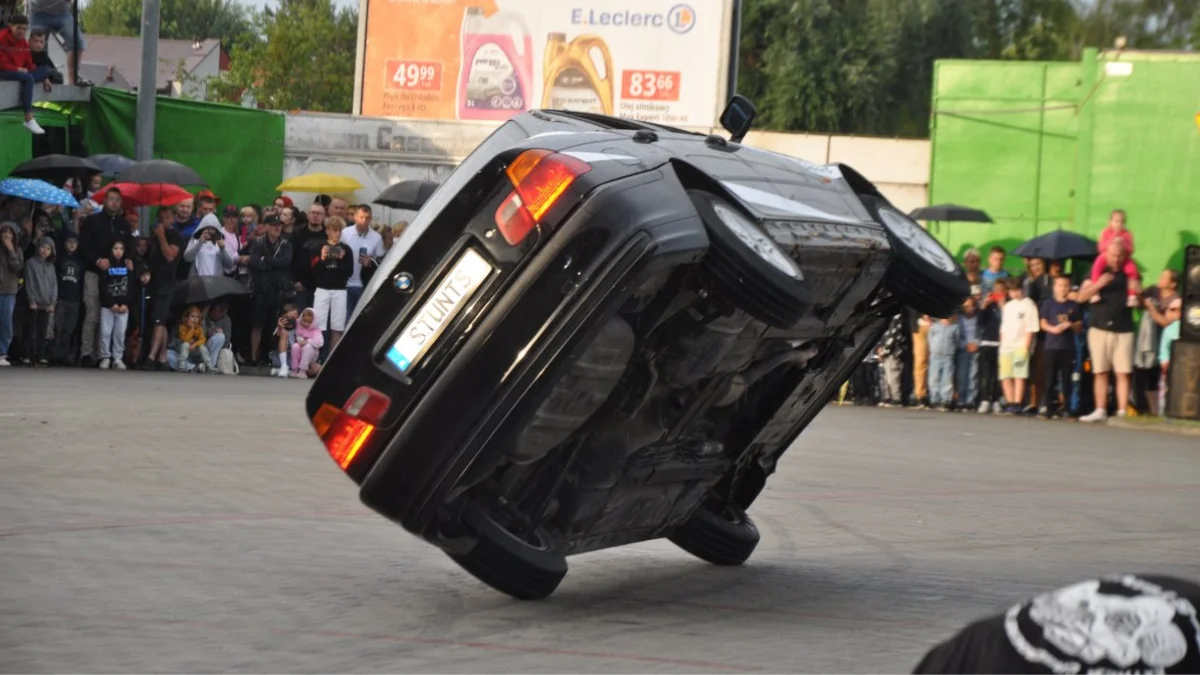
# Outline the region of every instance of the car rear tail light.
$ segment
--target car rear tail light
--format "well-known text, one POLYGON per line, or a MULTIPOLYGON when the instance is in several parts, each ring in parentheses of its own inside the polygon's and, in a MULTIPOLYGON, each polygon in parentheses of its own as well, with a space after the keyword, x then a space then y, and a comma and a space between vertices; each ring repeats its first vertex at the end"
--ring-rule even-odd
POLYGON ((370 439, 390 405, 390 398, 376 390, 366 387, 360 387, 349 398, 342 409, 327 403, 322 404, 312 419, 312 424, 325 445, 330 455, 343 471, 347 469, 370 439))
POLYGON ((559 200, 577 178, 591 170, 590 165, 572 157, 547 150, 528 150, 519 155, 505 170, 515 189, 497 209, 495 220, 497 227, 507 243, 512 246, 518 245, 534 230, 545 215, 559 200))

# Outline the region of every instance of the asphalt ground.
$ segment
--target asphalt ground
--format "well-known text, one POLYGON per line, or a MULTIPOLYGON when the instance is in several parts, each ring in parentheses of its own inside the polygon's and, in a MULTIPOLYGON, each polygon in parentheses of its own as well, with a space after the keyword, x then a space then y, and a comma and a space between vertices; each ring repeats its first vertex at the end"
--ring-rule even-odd
POLYGON ((571 557, 571 572, 555 595, 540 604, 513 601, 479 584, 440 553, 367 510, 320 446, 302 415, 303 382, 250 377, 10 368, 0 372, 0 668, 9 672, 908 672, 927 648, 967 622, 1031 594, 1093 575, 1117 571, 1160 572, 1200 579, 1200 445, 1194 437, 1016 418, 844 407, 825 410, 790 452, 752 511, 764 540, 747 566, 728 570, 705 565, 662 541, 571 557))

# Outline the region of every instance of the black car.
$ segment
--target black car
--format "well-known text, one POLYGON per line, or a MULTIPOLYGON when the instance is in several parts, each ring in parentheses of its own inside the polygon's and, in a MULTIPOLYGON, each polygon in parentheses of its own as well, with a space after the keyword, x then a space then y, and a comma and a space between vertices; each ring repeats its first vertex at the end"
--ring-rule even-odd
POLYGON ((663 537, 714 565, 739 565, 749 558, 760 537, 747 512, 783 454, 859 363, 903 305, 937 317, 952 315, 970 291, 964 273, 943 246, 889 203, 870 182, 845 165, 818 165, 739 144, 754 115, 750 103, 736 97, 723 117, 730 139, 602 115, 552 110, 528 111, 503 124, 435 191, 371 277, 347 331, 310 388, 306 412, 335 462, 357 484, 363 503, 444 551, 465 570, 499 591, 524 600, 546 598, 564 579, 569 555, 663 537))

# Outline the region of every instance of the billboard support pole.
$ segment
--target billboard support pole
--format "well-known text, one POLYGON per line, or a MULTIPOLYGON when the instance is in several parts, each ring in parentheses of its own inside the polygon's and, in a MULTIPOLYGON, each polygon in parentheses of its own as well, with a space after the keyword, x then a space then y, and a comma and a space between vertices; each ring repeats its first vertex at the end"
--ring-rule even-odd
POLYGON ((362 115, 362 105, 366 42, 366 35, 369 10, 369 0, 358 0, 358 11, 356 55, 352 115, 362 115))
POLYGON ((157 85, 156 80, 158 56, 157 50, 160 31, 160 0, 142 0, 141 47, 141 72, 137 95, 135 142, 135 153, 137 161, 152 160, 154 155, 157 85))
MULTIPOLYGON (((740 36, 742 13, 742 0, 732 0, 732 12, 728 79, 726 93, 726 98, 729 99, 737 93, 738 67, 740 58, 740 36)), ((725 102, 721 102, 724 107, 725 102)))

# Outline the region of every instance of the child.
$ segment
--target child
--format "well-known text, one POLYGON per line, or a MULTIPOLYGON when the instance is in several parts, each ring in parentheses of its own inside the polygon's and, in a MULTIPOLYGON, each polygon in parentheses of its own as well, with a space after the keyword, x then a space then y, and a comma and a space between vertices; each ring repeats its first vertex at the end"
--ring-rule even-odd
POLYGON ((130 299, 128 320, 126 354, 131 355, 131 359, 135 367, 143 362, 146 344, 144 338, 147 333, 147 319, 149 315, 148 311, 152 298, 150 286, 152 275, 148 265, 141 261, 135 261, 133 275, 135 282, 130 285, 130 299))
POLYGON ((220 351, 228 345, 232 331, 232 323, 228 313, 230 305, 227 301, 219 301, 210 305, 204 319, 204 326, 207 342, 207 348, 213 363, 217 363, 220 351))
POLYGON ((1050 418, 1049 404, 1051 391, 1057 387, 1056 398, 1061 395, 1063 404, 1059 412, 1065 414, 1069 406, 1075 362, 1074 333, 1082 332, 1082 315, 1079 305, 1070 299, 1071 283, 1069 277, 1059 276, 1053 280, 1053 297, 1043 301, 1039 310, 1041 330, 1045 332, 1044 345, 1044 378, 1039 406, 1039 416, 1050 418))
POLYGON ((277 349, 270 354, 270 358, 273 365, 270 375, 286 379, 290 374, 288 360, 292 345, 297 341, 296 328, 299 317, 298 307, 291 303, 285 303, 281 309, 281 314, 277 320, 277 325, 273 334, 277 339, 277 349))
POLYGON ((34 28, 29 33, 29 48, 34 65, 38 69, 45 68, 48 72, 47 79, 43 81, 43 89, 47 92, 52 90, 51 84, 63 84, 63 76, 51 59, 47 49, 47 32, 40 28, 34 28))
POLYGON ((960 338, 960 327, 956 320, 942 319, 933 322, 930 327, 929 338, 930 362, 930 400, 932 407, 940 411, 949 410, 953 397, 954 369, 955 356, 960 338))
POLYGON ((54 263, 55 244, 52 238, 44 237, 38 245, 36 256, 27 262, 25 270, 25 286, 29 309, 24 326, 24 336, 23 343, 25 355, 24 363, 29 364, 48 365, 48 357, 45 344, 58 296, 57 274, 54 263))
POLYGON ((311 308, 306 308, 300 315, 295 331, 295 341, 290 347, 291 378, 307 379, 309 366, 316 357, 324 342, 321 329, 315 322, 315 311, 311 308))
MULTIPOLYGON (((1100 233, 1098 245, 1098 255, 1093 264, 1090 275, 1090 279, 1093 283, 1097 282, 1107 269, 1106 251, 1114 239, 1120 239, 1124 244, 1127 257, 1123 266, 1122 271, 1130 281, 1128 290, 1129 306, 1137 306, 1137 296, 1140 290, 1140 276, 1133 260, 1134 246, 1132 233, 1126 229, 1126 212, 1121 209, 1116 209, 1111 212, 1107 226, 1100 233)), ((1099 301, 1099 296, 1095 296, 1094 302, 1099 301)))
POLYGON ((112 246, 108 270, 102 271, 99 282, 99 297, 101 328, 99 351, 100 361, 99 368, 103 370, 111 367, 117 370, 125 370, 126 366, 123 360, 131 297, 129 280, 130 272, 124 257, 124 243, 118 239, 112 246))
POLYGON ((1006 258, 1006 253, 1003 247, 995 246, 990 249, 988 260, 988 268, 981 273, 981 289, 983 294, 988 294, 993 292, 995 283, 998 279, 1008 279, 1010 274, 1004 269, 1004 265, 1006 258))
POLYGON ((903 404, 902 380, 905 349, 908 330, 908 323, 904 313, 895 316, 884 334, 877 349, 877 353, 883 366, 882 370, 884 382, 882 400, 879 405, 883 407, 899 406, 903 404))
POLYGON ((206 337, 202 322, 202 312, 198 306, 194 305, 188 307, 177 329, 178 344, 176 348, 177 368, 180 372, 191 372, 195 370, 204 374, 213 365, 211 357, 204 347, 206 343, 206 337))
POLYGON ((958 320, 959 326, 959 338, 955 355, 955 389, 958 408, 966 411, 976 406, 977 390, 976 382, 978 367, 978 358, 980 341, 979 320, 976 297, 970 296, 964 301, 958 320))
POLYGON ((998 368, 1001 324, 1003 309, 1007 301, 1008 280, 1004 278, 996 278, 991 291, 985 295, 980 311, 978 328, 980 341, 979 345, 977 393, 980 401, 978 412, 984 414, 991 412, 1001 413, 999 402, 998 368))
POLYGON ((9 223, 2 223, 0 227, 0 367, 9 367, 11 363, 7 357, 13 336, 13 317, 19 285, 20 274, 24 267, 24 259, 18 243, 16 226, 9 223))
POLYGON ((1030 358, 1035 334, 1040 330, 1037 306, 1025 296, 1020 283, 1008 283, 1008 301, 1004 306, 1001 314, 999 360, 1000 379, 1006 403, 1005 414, 1014 414, 1020 412, 1025 393, 1026 382, 1029 376, 1030 358))
POLYGON ((78 237, 72 232, 67 232, 64 236, 63 251, 57 256, 56 263, 58 282, 58 300, 54 315, 54 342, 51 356, 54 362, 64 365, 70 361, 73 342, 77 333, 80 319, 79 309, 81 305, 84 270, 81 254, 78 249, 78 237))

